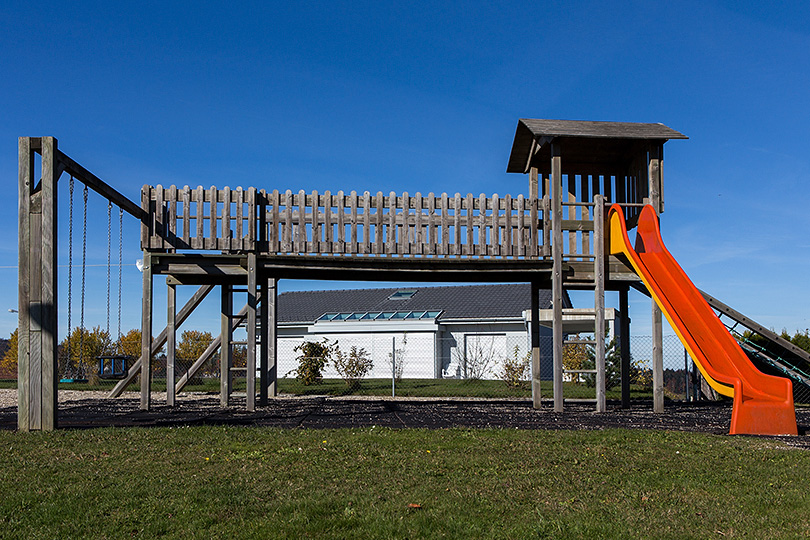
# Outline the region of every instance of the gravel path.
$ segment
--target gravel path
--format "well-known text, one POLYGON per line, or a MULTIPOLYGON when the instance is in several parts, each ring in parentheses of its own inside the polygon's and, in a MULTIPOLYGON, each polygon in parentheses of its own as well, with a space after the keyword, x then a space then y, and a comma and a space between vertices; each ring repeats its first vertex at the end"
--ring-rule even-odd
MULTIPOLYGON (((220 407, 218 394, 210 393, 182 393, 175 408, 165 406, 165 393, 153 392, 153 406, 151 411, 140 411, 138 392, 125 392, 120 398, 108 399, 106 392, 60 390, 58 420, 59 428, 86 428, 119 426, 242 425, 293 428, 351 428, 377 426, 404 428, 491 427, 515 429, 594 429, 617 428, 667 430, 701 432, 722 435, 728 433, 732 404, 703 402, 697 404, 667 403, 665 414, 653 414, 650 403, 635 402, 630 409, 621 409, 617 403, 610 403, 608 413, 594 413, 592 405, 567 404, 565 413, 556 413, 549 408, 533 409, 529 400, 492 400, 453 398, 327 397, 283 397, 274 399, 254 412, 245 411, 245 398, 234 397, 231 408, 220 407)), ((12 430, 16 428, 16 390, 0 389, 0 429, 12 430)), ((799 407, 796 411, 800 437, 777 437, 791 447, 810 449, 810 408, 799 407)))

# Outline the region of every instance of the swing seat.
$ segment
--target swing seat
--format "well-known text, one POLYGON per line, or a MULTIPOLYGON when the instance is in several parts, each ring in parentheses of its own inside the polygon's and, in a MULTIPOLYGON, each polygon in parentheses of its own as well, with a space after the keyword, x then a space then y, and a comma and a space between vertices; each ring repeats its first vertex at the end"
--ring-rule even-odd
POLYGON ((98 372, 99 379, 112 380, 119 380, 126 377, 128 370, 128 365, 131 364, 132 357, 125 355, 105 355, 96 357, 99 363, 98 372))

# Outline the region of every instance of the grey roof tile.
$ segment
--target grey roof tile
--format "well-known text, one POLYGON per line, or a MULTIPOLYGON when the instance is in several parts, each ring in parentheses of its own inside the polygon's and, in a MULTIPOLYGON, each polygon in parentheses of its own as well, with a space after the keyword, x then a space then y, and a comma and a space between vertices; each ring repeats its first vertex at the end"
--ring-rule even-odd
MULTIPOLYGON (((297 291, 281 293, 278 298, 278 322, 283 323, 312 323, 325 313, 334 312, 399 311, 414 311, 443 310, 439 320, 520 317, 523 311, 530 308, 530 284, 486 284, 484 285, 407 287, 345 290, 297 291), (398 300, 388 300, 395 291, 414 288, 417 292, 410 298, 398 300)), ((551 306, 551 294, 549 290, 540 290, 540 308, 545 309, 551 306)), ((565 307, 570 307, 571 303, 566 292, 564 299, 565 307)))

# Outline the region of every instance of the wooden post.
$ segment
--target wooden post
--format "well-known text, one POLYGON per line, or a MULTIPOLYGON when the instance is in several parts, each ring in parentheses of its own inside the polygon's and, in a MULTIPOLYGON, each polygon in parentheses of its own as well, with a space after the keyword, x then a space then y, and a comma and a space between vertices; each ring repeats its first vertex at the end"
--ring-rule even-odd
POLYGON ((619 290, 620 328, 621 378, 621 407, 626 409, 630 407, 630 337, 630 324, 628 294, 628 286, 619 290))
POLYGON ((175 406, 175 363, 176 341, 176 286, 172 284, 167 284, 167 318, 166 335, 167 339, 166 346, 166 404, 171 407, 175 406))
MULTIPOLYGON (((259 276, 259 292, 261 305, 259 313, 259 327, 260 331, 259 338, 260 345, 259 354, 259 406, 265 406, 268 402, 268 368, 269 352, 268 348, 269 344, 268 315, 268 279, 265 275, 259 276)), ((326 229, 327 237, 327 244, 331 250, 332 244, 331 226, 326 229)), ((328 223, 330 203, 325 206, 326 219, 328 223)))
POLYGON ((529 196, 530 206, 530 220, 531 242, 531 247, 527 255, 534 257, 538 257, 538 246, 540 243, 537 238, 538 224, 539 191, 538 176, 538 167, 531 167, 529 172, 530 178, 530 192, 529 196))
MULTIPOLYGON (((256 252, 249 252, 247 256, 247 302, 248 306, 247 331, 246 388, 247 399, 246 400, 246 407, 248 411, 255 411, 256 385, 255 386, 257 365, 256 352, 257 301, 257 277, 256 252)), ((313 228, 315 223, 317 210, 317 203, 313 202, 313 228)), ((313 230, 313 242, 317 241, 315 232, 313 230)), ((313 199, 318 198, 314 194, 313 199)))
POLYGON ((597 194, 594 198, 594 275, 595 281, 594 285, 595 297, 594 307, 595 315, 595 340, 596 386, 596 412, 606 412, 605 363, 605 237, 604 204, 602 195, 597 194))
POLYGON ((152 343, 152 311, 153 293, 152 262, 151 253, 145 249, 143 252, 143 284, 142 299, 141 346, 142 356, 140 389, 141 393, 140 400, 140 406, 141 410, 149 410, 151 406, 151 383, 152 361, 151 347, 152 343))
POLYGON ((531 282, 530 323, 531 355, 531 382, 533 408, 538 409, 541 407, 541 376, 540 353, 540 335, 539 312, 539 284, 536 280, 531 282))
MULTIPOLYGON (((653 376, 653 400, 654 412, 662 413, 664 409, 663 364, 663 354, 662 313, 656 302, 652 299, 652 324, 653 356, 652 360, 653 376)), ((650 145, 648 168, 649 200, 656 213, 660 213, 661 199, 660 186, 661 158, 660 154, 661 146, 657 144, 650 145)))
POLYGON ((278 396, 277 375, 277 353, 278 349, 277 344, 277 301, 278 279, 272 278, 266 281, 267 285, 267 291, 263 292, 262 299, 264 307, 263 312, 267 314, 267 367, 266 371, 267 375, 266 382, 262 384, 267 394, 272 397, 278 396))
POLYGON ((56 303, 57 299, 57 182, 59 174, 56 160, 57 140, 51 136, 38 139, 24 137, 19 139, 18 252, 19 256, 18 275, 18 428, 22 431, 38 430, 49 431, 56 428, 57 395, 58 389, 57 364, 58 326, 56 303), (41 145, 41 182, 37 185, 34 175, 34 146, 41 145))
POLYGON ((553 383, 554 405, 555 412, 563 412, 563 366, 562 362, 563 348, 563 334, 562 307, 563 299, 562 276, 563 241, 562 226, 562 193, 561 150, 558 140, 551 143, 552 207, 552 230, 553 234, 552 251, 553 266, 552 271, 552 292, 553 324, 552 328, 553 348, 553 383))
POLYGON ((222 284, 221 287, 221 328, 220 333, 221 337, 220 354, 220 400, 221 406, 228 407, 231 391, 231 383, 232 351, 233 331, 232 327, 233 307, 233 294, 231 285, 222 284))

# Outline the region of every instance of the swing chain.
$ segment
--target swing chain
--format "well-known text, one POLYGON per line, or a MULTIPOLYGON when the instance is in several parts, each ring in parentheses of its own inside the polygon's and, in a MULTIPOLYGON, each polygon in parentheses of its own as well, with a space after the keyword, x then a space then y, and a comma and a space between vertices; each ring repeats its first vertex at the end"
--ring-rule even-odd
POLYGON ((107 218, 108 222, 107 249, 107 287, 106 294, 107 292, 106 301, 106 328, 108 337, 110 333, 110 303, 111 281, 111 215, 112 203, 108 198, 107 218))
MULTIPOLYGON (((122 230, 123 218, 123 209, 119 206, 119 236, 118 269, 118 315, 117 319, 118 327, 118 331, 119 349, 121 345, 121 297, 122 275, 122 252, 123 234, 122 230)), ((123 354, 123 351, 119 350, 119 354, 123 354)))
POLYGON ((85 303, 86 275, 86 254, 87 232, 87 206, 88 188, 85 183, 83 193, 83 199, 84 203, 83 210, 83 228, 82 251, 82 265, 81 296, 80 340, 79 363, 79 375, 81 379, 84 375, 84 348, 85 330, 84 325, 85 303))
POLYGON ((72 303, 72 284, 73 240, 73 205, 74 183, 74 177, 71 175, 69 183, 69 219, 68 228, 69 232, 68 245, 68 282, 67 305, 67 361, 65 366, 69 366, 71 359, 71 334, 72 330, 71 325, 72 303))

